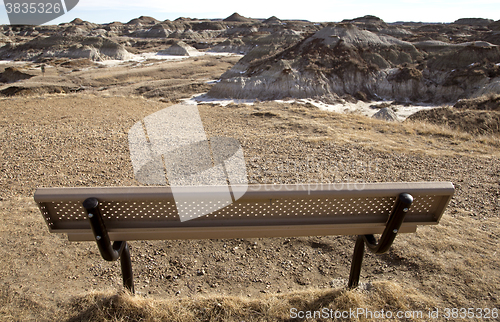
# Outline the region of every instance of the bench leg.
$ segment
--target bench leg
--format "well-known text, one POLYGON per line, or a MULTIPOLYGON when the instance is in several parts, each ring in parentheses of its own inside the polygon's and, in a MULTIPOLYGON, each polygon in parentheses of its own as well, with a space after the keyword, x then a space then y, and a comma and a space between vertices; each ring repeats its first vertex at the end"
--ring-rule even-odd
POLYGON ((134 294, 133 274, 129 248, 126 241, 115 241, 112 245, 108 233, 103 220, 102 214, 99 208, 99 201, 95 198, 88 198, 82 203, 87 212, 91 227, 95 237, 96 242, 102 257, 108 261, 114 261, 120 258, 123 281, 124 287, 134 294))
POLYGON ((120 258, 122 274, 123 282, 124 287, 134 294, 135 292, 134 288, 133 275, 132 265, 131 260, 129 248, 128 244, 125 241, 125 245, 121 254, 120 258))
POLYGON ((358 287, 361 268, 364 254, 365 244, 366 244, 369 250, 376 254, 382 254, 389 250, 396 236, 413 201, 413 197, 406 193, 402 193, 397 198, 388 220, 385 228, 378 242, 373 235, 362 235, 358 236, 356 242, 354 250, 348 286, 350 288, 358 287))
POLYGON ((358 286, 363 259, 364 255, 365 244, 363 236, 358 236, 356 242, 354 250, 349 279, 348 284, 348 288, 355 288, 358 286))

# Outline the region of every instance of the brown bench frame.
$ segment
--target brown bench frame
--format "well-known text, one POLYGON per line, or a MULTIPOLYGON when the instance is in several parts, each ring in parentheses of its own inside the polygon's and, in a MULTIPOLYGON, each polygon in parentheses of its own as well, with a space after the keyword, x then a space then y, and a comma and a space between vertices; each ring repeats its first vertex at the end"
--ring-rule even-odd
MULTIPOLYGON (((205 239, 288 237, 337 235, 358 235, 354 251, 348 286, 352 288, 358 286, 365 245, 376 254, 384 253, 390 248, 397 234, 415 232, 418 225, 437 225, 454 192, 454 185, 449 182, 415 182, 411 183, 330 184, 266 185, 257 184, 246 187, 232 187, 233 190, 246 189, 245 194, 230 205, 204 216, 183 222, 179 222, 171 187, 107 187, 85 188, 38 188, 34 196, 51 233, 66 233, 71 241, 96 241, 102 257, 109 262, 120 258, 124 287, 134 292, 132 266, 127 240, 205 239), (373 234, 381 234, 378 243, 373 234)), ((201 196, 203 200, 209 200, 217 193, 228 187, 185 187, 185 193, 201 196)))

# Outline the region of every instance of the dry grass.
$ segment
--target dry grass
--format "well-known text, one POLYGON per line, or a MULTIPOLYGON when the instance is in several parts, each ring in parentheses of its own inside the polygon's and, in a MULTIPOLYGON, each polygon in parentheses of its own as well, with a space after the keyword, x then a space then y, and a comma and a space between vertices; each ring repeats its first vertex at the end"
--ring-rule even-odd
POLYGON ((439 125, 421 121, 407 121, 400 123, 383 121, 356 114, 342 114, 327 112, 297 104, 264 103, 256 106, 261 113, 273 113, 282 119, 283 127, 294 130, 307 142, 315 142, 327 140, 332 140, 338 143, 355 144, 386 152, 394 151, 408 153, 421 153, 433 156, 473 155, 478 156, 500 156, 500 135, 475 135, 455 129, 445 125, 439 125), (309 133, 303 130, 308 129, 309 133))
MULTIPOLYGON (((453 217, 446 214, 438 226, 432 227, 428 226, 419 228, 416 234, 398 236, 396 253, 399 258, 403 258, 409 262, 415 263, 416 267, 426 267, 431 274, 436 274, 435 278, 439 280, 439 284, 429 281, 422 283, 434 292, 437 297, 453 303, 468 303, 477 307, 486 306, 497 291, 500 284, 500 277, 490 273, 498 270, 497 240, 500 235, 500 221, 497 217, 484 219, 479 221, 465 211, 457 211, 453 217)), ((499 299, 495 301, 497 308, 500 303, 499 299)))
MULTIPOLYGON (((175 321, 180 322, 213 321, 291 321, 300 310, 317 317, 307 321, 323 321, 324 314, 353 310, 360 308, 373 312, 382 310, 395 312, 402 311, 421 311, 425 314, 432 309, 432 302, 413 289, 403 288, 396 283, 386 281, 365 285, 366 289, 362 290, 330 289, 311 289, 307 291, 295 292, 284 294, 269 294, 255 299, 232 296, 197 296, 192 298, 170 299, 155 299, 133 296, 125 292, 116 293, 110 292, 93 292, 87 295, 73 298, 67 305, 68 312, 77 312, 76 315, 63 316, 70 321, 111 321, 115 322, 128 321, 175 321)), ((357 318, 347 318, 346 321, 369 321, 374 320, 361 313, 357 318)), ((406 321, 418 321, 410 318, 406 321)))

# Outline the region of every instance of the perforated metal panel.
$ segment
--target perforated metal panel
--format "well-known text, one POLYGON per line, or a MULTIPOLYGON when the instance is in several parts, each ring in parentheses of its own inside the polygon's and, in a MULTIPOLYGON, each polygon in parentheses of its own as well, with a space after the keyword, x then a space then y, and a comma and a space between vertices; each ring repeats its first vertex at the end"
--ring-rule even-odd
MULTIPOLYGON (((405 219, 406 225, 427 224, 437 223, 453 194, 454 190, 452 183, 382 183, 365 185, 362 189, 319 189, 311 190, 299 185, 289 185, 280 187, 265 185, 251 186, 242 198, 223 208, 204 216, 198 217, 205 207, 212 210, 219 201, 203 197, 196 207, 183 204, 176 205, 169 187, 131 187, 119 188, 115 187, 93 188, 39 188, 35 194, 35 198, 51 231, 92 236, 85 210, 81 204, 87 197, 94 197, 99 200, 105 223, 110 234, 135 230, 133 237, 137 238, 139 229, 148 240, 148 232, 155 231, 159 237, 158 230, 164 229, 168 234, 163 239, 172 238, 172 229, 184 228, 185 234, 180 236, 193 236, 188 232, 191 227, 194 235, 199 234, 201 227, 218 231, 214 238, 226 238, 221 231, 247 227, 254 227, 255 232, 264 227, 276 228, 276 236, 286 235, 282 230, 293 231, 290 227, 299 226, 306 232, 308 226, 333 228, 342 227, 341 233, 351 234, 356 226, 364 233, 372 227, 373 234, 379 232, 383 227, 399 194, 404 192, 412 194, 414 201, 405 219), (177 212, 177 207, 193 207, 192 220, 180 222, 177 212)), ((212 194, 218 187, 201 187, 196 193, 212 194)), ((272 229, 266 235, 273 235, 272 229)))
MULTIPOLYGON (((175 203, 167 201, 158 200, 156 201, 137 201, 133 202, 121 201, 116 202, 110 201, 106 201, 100 202, 100 208, 107 221, 140 221, 145 220, 178 221, 178 218, 175 203)), ((84 200, 60 201, 56 201, 41 203, 40 208, 49 226, 55 228, 60 223, 68 222, 75 223, 83 222, 87 223, 87 214, 82 205, 84 200)))

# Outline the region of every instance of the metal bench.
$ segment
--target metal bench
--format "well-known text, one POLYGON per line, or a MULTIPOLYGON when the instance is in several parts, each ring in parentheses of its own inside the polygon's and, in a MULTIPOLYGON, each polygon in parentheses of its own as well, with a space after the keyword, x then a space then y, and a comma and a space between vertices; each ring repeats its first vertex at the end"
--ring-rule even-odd
MULTIPOLYGON (((204 216, 198 217, 194 214, 192 220, 180 222, 176 207, 183 207, 175 202, 170 187, 109 187, 87 188, 40 188, 36 190, 34 197, 51 232, 67 234, 70 241, 96 241, 101 254, 105 260, 112 261, 120 257, 124 286, 134 293, 132 267, 127 241, 136 240, 215 239, 285 237, 339 235, 358 235, 355 247, 348 286, 355 288, 358 284, 365 245, 375 253, 382 253, 388 250, 397 234, 415 232, 418 225, 434 225, 438 223, 454 192, 454 185, 449 182, 418 182, 414 183, 329 184, 271 185, 248 185, 243 196, 231 204, 204 216), (374 234, 381 234, 379 241, 375 240, 374 234)), ((186 194, 197 194, 203 207, 210 207, 215 193, 228 187, 185 187, 186 194)), ((183 192, 176 186, 176 196, 183 192)))

